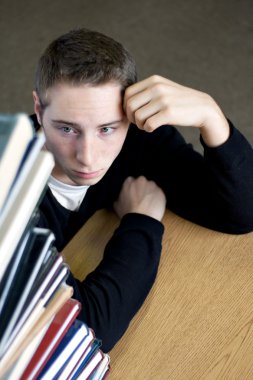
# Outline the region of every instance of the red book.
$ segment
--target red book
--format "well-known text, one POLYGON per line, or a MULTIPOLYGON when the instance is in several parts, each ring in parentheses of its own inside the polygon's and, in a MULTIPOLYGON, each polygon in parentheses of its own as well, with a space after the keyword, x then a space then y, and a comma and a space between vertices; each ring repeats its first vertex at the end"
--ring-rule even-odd
POLYGON ((55 316, 37 349, 32 357, 32 358, 21 377, 20 380, 26 380, 33 379, 39 374, 46 364, 56 349, 62 339, 78 315, 81 309, 81 305, 80 302, 72 298, 67 301, 55 316))

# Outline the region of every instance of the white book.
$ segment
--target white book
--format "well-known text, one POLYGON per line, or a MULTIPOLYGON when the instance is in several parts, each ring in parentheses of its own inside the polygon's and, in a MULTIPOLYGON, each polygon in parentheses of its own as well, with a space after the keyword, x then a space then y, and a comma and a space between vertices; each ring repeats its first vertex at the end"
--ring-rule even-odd
POLYGON ((14 197, 13 201, 8 208, 8 211, 4 211, 0 218, 0 282, 16 248, 30 218, 37 205, 45 187, 54 164, 53 156, 49 152, 41 151, 36 158, 36 159, 22 184, 18 192, 18 196, 14 197))
MULTIPOLYGON (((53 338, 47 345, 45 350, 43 352, 39 357, 39 359, 34 367, 32 371, 28 376, 26 373, 26 380, 33 380, 37 378, 37 375, 43 365, 47 360, 50 356, 57 344, 63 336, 66 332, 68 327, 72 322, 79 311, 80 309, 80 305, 78 302, 69 312, 66 318, 65 317, 61 324, 58 323, 59 329, 56 334, 53 338)), ((37 354, 35 351, 35 355, 37 354)))
POLYGON ((31 359, 44 336, 47 330, 50 323, 49 321, 33 339, 26 348, 12 367, 8 372, 1 380, 19 380, 31 359))
POLYGON ((80 374, 77 378, 79 380, 84 380, 88 379, 95 369, 103 359, 103 354, 101 350, 97 350, 88 362, 80 374))
POLYGON ((20 163, 29 144, 33 137, 34 133, 32 125, 28 117, 24 114, 0 114, 0 213, 5 202, 13 182, 14 181, 18 171, 20 163))
POLYGON ((89 380, 102 380, 108 370, 109 370, 110 358, 108 354, 104 354, 104 356, 102 360, 99 364, 97 368, 96 368, 94 372, 91 376, 89 380))
POLYGON ((26 321, 21 330, 16 338, 13 343, 0 361, 0 380, 6 374, 13 365, 24 350, 32 340, 37 335, 59 310, 63 305, 73 294, 73 288, 63 283, 54 295, 49 302, 45 308, 44 304, 44 300, 40 300, 29 317, 26 321))
POLYGON ((88 351, 87 349, 88 347, 94 339, 94 335, 92 331, 92 330, 89 329, 89 333, 88 334, 79 346, 70 359, 67 364, 62 371, 58 376, 58 380, 65 380, 69 379, 70 376, 73 371, 73 370, 79 361, 86 353, 86 351, 88 355, 88 351))
MULTIPOLYGON (((6 350, 13 340, 39 301, 43 298, 44 305, 46 304, 54 292, 65 278, 68 272, 68 268, 63 264, 60 272, 48 288, 46 293, 44 295, 43 293, 52 278, 53 271, 49 270, 49 278, 46 279, 46 282, 43 282, 41 287, 33 291, 33 285, 36 281, 36 277, 39 276, 41 268, 46 256, 50 254, 50 247, 54 240, 54 234, 49 230, 41 228, 33 228, 39 238, 43 237, 46 241, 42 240, 43 247, 37 252, 31 251, 36 258, 33 268, 28 276, 27 281, 17 302, 15 309, 9 319, 0 343, 0 355, 6 350), (27 298, 31 293, 32 290, 33 296, 27 305, 27 298)), ((60 258, 60 265, 62 262, 62 258, 60 258)), ((35 247, 39 250, 38 246, 35 247)))
POLYGON ((70 328, 52 356, 46 366, 41 373, 38 378, 41 380, 45 380, 52 379, 56 378, 65 364, 70 358, 87 335, 88 335, 89 331, 86 325, 77 319, 70 328))
POLYGON ((42 297, 44 290, 48 287, 47 292, 43 296, 44 304, 46 304, 50 298, 60 285, 63 281, 68 273, 68 269, 64 264, 59 272, 59 273, 49 287, 48 286, 51 279, 62 262, 62 258, 60 256, 56 263, 49 272, 48 276, 34 295, 31 301, 22 314, 22 316, 15 327, 11 334, 11 339, 15 336, 22 327, 26 320, 29 316, 33 309, 42 297))

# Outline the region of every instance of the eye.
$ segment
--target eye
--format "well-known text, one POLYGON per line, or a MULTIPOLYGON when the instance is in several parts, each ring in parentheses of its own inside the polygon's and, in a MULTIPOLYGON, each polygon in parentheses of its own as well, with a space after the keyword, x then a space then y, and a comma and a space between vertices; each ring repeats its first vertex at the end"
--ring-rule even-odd
POLYGON ((102 129, 100 130, 103 135, 108 135, 112 133, 114 133, 112 132, 116 129, 115 128, 109 127, 102 127, 104 128, 100 128, 102 129))
POLYGON ((74 129, 71 127, 65 126, 67 127, 61 127, 60 129, 66 134, 76 133, 74 129))

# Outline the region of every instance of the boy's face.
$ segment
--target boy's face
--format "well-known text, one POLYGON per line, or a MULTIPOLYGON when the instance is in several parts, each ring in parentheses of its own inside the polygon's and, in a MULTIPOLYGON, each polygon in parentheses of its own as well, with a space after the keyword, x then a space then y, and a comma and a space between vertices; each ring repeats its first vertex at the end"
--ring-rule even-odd
POLYGON ((125 140, 129 124, 122 107, 122 97, 120 85, 111 82, 103 85, 95 86, 83 85, 75 86, 65 83, 58 84, 48 90, 47 99, 49 104, 41 114, 39 99, 37 95, 34 91, 34 99, 35 111, 38 119, 44 130, 46 138, 46 148, 53 153, 55 161, 55 166, 52 173, 55 178, 65 183, 73 185, 94 185, 103 177, 119 153, 125 140))

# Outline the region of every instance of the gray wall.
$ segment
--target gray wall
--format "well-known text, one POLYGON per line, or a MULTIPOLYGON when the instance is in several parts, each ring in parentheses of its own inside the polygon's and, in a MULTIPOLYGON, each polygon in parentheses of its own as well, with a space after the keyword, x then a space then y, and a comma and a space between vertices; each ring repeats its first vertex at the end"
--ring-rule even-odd
MULTIPOLYGON (((208 92, 216 99, 225 112, 253 144, 253 130, 252 126, 253 108, 253 0, 144 0, 140 1, 136 0, 45 0, 41 1, 29 0, 0 0, 0 27, 1 45, 0 78, 1 87, 0 98, 0 112, 16 112, 23 111, 29 113, 33 112, 32 95, 34 70, 39 55, 53 38, 74 28, 83 26, 103 32, 117 39, 127 46, 136 58, 139 70, 139 78, 141 79, 154 73, 163 75, 182 84, 208 92)), ((194 131, 184 131, 185 137, 198 148, 198 134, 194 131)))

